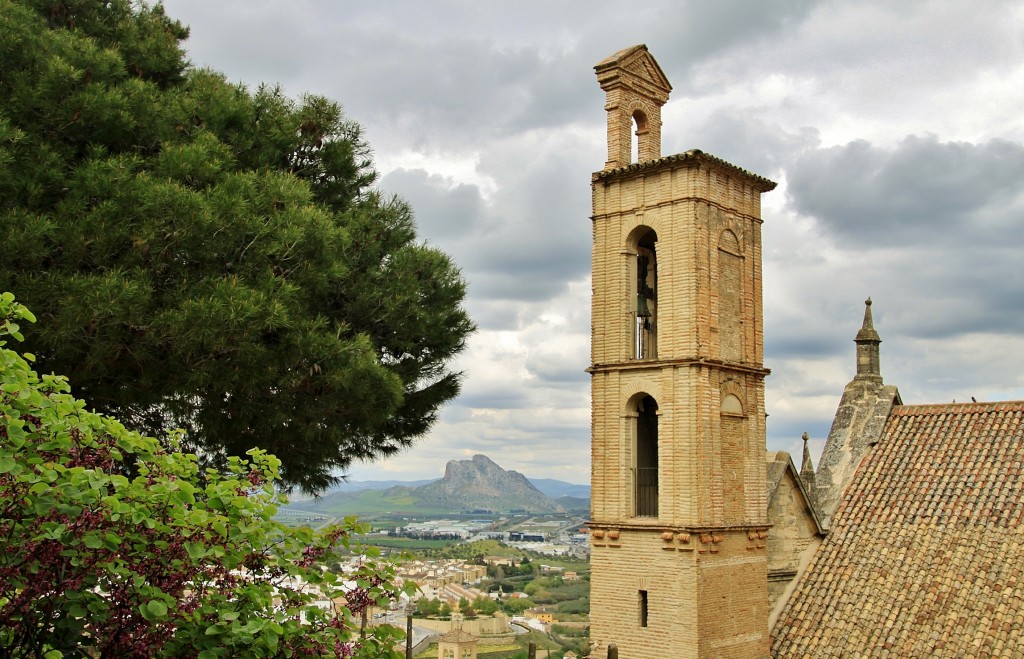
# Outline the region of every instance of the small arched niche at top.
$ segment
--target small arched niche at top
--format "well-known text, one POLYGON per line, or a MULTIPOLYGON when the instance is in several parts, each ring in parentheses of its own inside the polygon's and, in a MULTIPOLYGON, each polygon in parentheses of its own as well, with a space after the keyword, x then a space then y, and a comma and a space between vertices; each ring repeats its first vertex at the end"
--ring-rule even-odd
POLYGON ((631 162, 640 162, 644 153, 650 151, 650 146, 646 143, 650 136, 649 122, 646 114, 641 110, 638 109, 633 112, 632 118, 634 133, 636 139, 631 141, 631 162))
POLYGON ((598 63, 595 68, 599 83, 606 94, 606 102, 608 134, 608 159, 605 164, 605 170, 628 166, 632 162, 647 162, 661 157, 661 108, 669 98, 671 86, 660 67, 648 51, 646 45, 637 45, 620 51, 598 63), (635 130, 638 139, 634 145, 631 133, 635 130))

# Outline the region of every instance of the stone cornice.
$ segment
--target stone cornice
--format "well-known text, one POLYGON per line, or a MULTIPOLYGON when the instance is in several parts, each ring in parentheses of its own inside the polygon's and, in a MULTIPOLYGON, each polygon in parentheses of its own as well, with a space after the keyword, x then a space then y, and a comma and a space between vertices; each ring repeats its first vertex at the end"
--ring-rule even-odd
MULTIPOLYGON (((680 203, 693 203, 704 204, 734 214, 738 217, 746 219, 760 224, 764 223, 763 219, 757 216, 739 211, 735 208, 728 206, 698 195, 688 195, 661 202, 643 206, 643 211, 649 211, 664 207, 669 208, 680 203)), ((591 215, 589 219, 594 222, 613 217, 619 217, 627 215, 636 215, 636 210, 629 212, 611 212, 591 215)))
POLYGON ((742 176, 755 184, 761 192, 767 192, 772 190, 777 186, 775 182, 732 164, 715 156, 705 153, 697 148, 682 153, 663 157, 658 159, 600 171, 592 174, 592 182, 605 181, 622 176, 660 167, 670 164, 705 164, 717 167, 742 176))
POLYGON ((756 376, 765 377, 771 373, 770 369, 758 366, 713 359, 691 357, 687 358, 644 360, 629 360, 620 362, 600 364, 594 364, 586 369, 587 373, 595 374, 603 372, 614 372, 636 370, 660 370, 667 366, 702 367, 708 367, 751 374, 756 376))

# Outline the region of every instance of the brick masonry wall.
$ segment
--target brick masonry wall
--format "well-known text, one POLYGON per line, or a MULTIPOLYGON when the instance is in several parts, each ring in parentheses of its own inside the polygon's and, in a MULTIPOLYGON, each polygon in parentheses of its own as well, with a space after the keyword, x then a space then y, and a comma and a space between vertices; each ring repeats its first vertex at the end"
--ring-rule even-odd
POLYGON ((629 412, 629 403, 647 393, 658 402, 659 463, 664 466, 660 478, 660 522, 681 526, 767 525, 767 506, 765 487, 763 396, 760 391, 761 377, 725 372, 716 368, 664 367, 654 363, 596 373, 592 379, 592 520, 601 522, 618 520, 632 516, 631 470, 635 465, 635 414, 629 412), (722 391, 744 400, 745 412, 742 416, 720 413, 722 391), (726 501, 727 483, 737 483, 745 494, 741 500, 726 501), (723 433, 723 427, 731 427, 733 431, 723 433))
POLYGON ((592 656, 605 657, 609 642, 618 645, 620 657, 747 657, 768 655, 766 556, 763 541, 749 538, 750 533, 736 530, 711 532, 670 530, 664 527, 652 530, 603 525, 592 530, 592 600, 591 625, 592 656), (648 592, 648 627, 641 627, 640 591, 648 592))
POLYGON ((594 181, 592 429, 592 636, 596 656, 603 656, 609 642, 617 643, 622 657, 746 657, 767 655, 767 502, 765 497, 763 355, 761 308, 760 187, 715 162, 666 160, 645 168, 594 181), (659 517, 634 517, 635 401, 648 394, 658 403, 659 517), (657 356, 649 360, 635 360, 632 314, 636 303, 636 242, 649 228, 657 232, 657 356), (640 627, 640 591, 648 591, 648 627, 640 627), (728 397, 739 401, 740 410, 722 410, 728 397))
POLYGON ((709 358, 724 359, 720 336, 722 290, 727 291, 728 323, 737 327, 741 335, 734 351, 744 363, 762 365, 763 347, 761 291, 760 190, 755 185, 738 185, 713 165, 661 160, 662 165, 593 182, 594 226, 592 257, 592 323, 595 332, 591 359, 598 364, 619 362, 632 356, 632 327, 625 320, 635 308, 635 244, 640 227, 651 227, 658 235, 659 355, 698 355, 709 358), (735 237, 740 254, 720 249, 725 231, 735 237), (722 260, 741 271, 721 281, 722 260), (719 195, 701 199, 699 193, 719 195))

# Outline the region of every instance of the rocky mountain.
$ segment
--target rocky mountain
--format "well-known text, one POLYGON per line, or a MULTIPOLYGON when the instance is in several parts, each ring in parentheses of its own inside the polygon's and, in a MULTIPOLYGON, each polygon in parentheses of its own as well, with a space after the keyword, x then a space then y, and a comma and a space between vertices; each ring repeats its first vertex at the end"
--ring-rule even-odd
POLYGON ((438 504, 447 504, 472 510, 476 509, 503 512, 522 510, 528 512, 564 512, 565 508, 538 490, 522 473, 505 470, 484 455, 476 455, 470 460, 452 460, 447 463, 444 479, 416 488, 418 495, 425 501, 438 504))
POLYGON ((484 455, 477 455, 469 460, 452 460, 447 463, 444 478, 418 486, 395 486, 384 489, 365 489, 357 491, 337 491, 324 496, 318 500, 292 501, 288 508, 339 514, 398 513, 459 513, 479 510, 500 513, 516 512, 541 513, 558 513, 566 511, 566 507, 543 493, 520 472, 505 470, 484 455))

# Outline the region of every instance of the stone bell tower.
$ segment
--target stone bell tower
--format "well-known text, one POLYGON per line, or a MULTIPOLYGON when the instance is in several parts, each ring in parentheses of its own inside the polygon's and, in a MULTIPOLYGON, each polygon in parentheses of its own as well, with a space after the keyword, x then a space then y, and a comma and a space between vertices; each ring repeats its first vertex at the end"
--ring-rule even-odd
POLYGON ((594 657, 606 657, 609 644, 617 645, 621 657, 767 657, 769 646, 766 552, 765 425, 762 302, 760 195, 775 188, 775 183, 697 150, 662 158, 660 151, 661 111, 672 87, 644 45, 620 51, 595 67, 608 112, 608 160, 603 170, 592 175, 593 212, 592 385, 591 637, 594 657), (633 163, 633 129, 638 142, 633 163))

